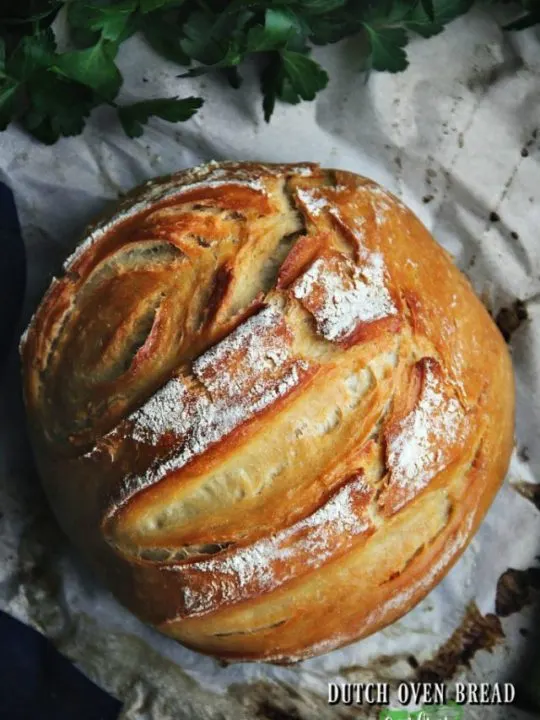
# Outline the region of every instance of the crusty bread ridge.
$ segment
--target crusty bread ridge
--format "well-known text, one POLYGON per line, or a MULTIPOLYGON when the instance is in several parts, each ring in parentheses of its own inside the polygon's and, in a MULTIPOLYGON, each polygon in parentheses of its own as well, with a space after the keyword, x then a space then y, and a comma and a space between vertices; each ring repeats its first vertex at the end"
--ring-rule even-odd
POLYGON ((448 571, 474 534, 506 473, 513 440, 514 406, 513 376, 508 351, 495 325, 465 279, 415 216, 396 198, 371 181, 351 173, 308 165, 211 164, 149 182, 129 194, 111 214, 92 228, 45 296, 21 342, 24 386, 32 442, 46 491, 60 523, 121 601, 138 616, 191 648, 231 660, 296 661, 337 647, 378 630, 411 609, 448 571))

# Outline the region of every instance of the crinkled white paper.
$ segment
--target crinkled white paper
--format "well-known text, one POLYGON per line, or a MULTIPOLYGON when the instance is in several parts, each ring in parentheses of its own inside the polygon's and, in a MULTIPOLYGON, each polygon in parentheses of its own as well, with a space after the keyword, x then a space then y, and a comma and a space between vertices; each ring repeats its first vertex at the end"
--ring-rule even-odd
MULTIPOLYGON (((466 606, 474 599, 483 614, 493 612, 497 580, 507 568, 537 567, 540 550, 540 512, 511 486, 516 481, 534 482, 540 473, 540 138, 534 133, 540 120, 540 44, 535 32, 503 35, 493 17, 477 12, 455 22, 440 37, 414 42, 410 49, 411 67, 403 75, 373 74, 367 83, 359 72, 354 40, 315 53, 330 72, 330 86, 312 103, 278 107, 270 125, 263 122, 255 72, 249 69, 241 92, 232 91, 218 79, 179 80, 179 68, 161 60, 136 37, 121 49, 120 64, 126 79, 124 99, 204 93, 204 109, 188 123, 173 125, 156 120, 137 141, 126 138, 109 110, 96 111, 83 135, 45 148, 12 127, 0 136, 0 177, 14 188, 27 247, 29 279, 25 317, 35 308, 51 276, 74 245, 86 223, 124 191, 149 178, 214 159, 315 162, 368 175, 401 196, 456 259, 494 314, 518 298, 525 301, 529 317, 511 337, 517 384, 517 447, 527 447, 529 463, 514 457, 509 476, 475 539, 451 573, 417 608, 389 628, 349 647, 286 669, 254 664, 225 666, 181 647, 138 622, 94 579, 53 522, 31 463, 17 381, 19 371, 15 353, 0 393, 0 607, 45 633, 94 680, 124 701, 123 718, 230 719, 277 717, 321 718, 378 716, 377 711, 326 705, 327 682, 346 678, 356 680, 410 677, 411 667, 402 659, 412 655, 420 663, 429 658, 460 624, 466 606)), ((530 610, 502 619, 506 639, 491 653, 479 651, 461 676, 483 680, 504 680, 522 655, 525 640, 518 630, 530 623, 530 610)), ((469 708, 466 718, 527 717, 506 708, 469 708)))

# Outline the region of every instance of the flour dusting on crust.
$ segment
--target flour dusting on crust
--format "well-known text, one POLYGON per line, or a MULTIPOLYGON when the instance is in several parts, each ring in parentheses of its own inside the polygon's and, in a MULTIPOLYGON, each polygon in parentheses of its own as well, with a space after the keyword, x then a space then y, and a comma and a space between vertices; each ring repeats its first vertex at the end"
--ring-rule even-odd
POLYGON ((259 593, 274 589, 296 575, 301 567, 316 568, 325 563, 347 539, 363 533, 371 526, 364 504, 373 491, 358 477, 339 489, 326 504, 304 519, 266 538, 262 538, 251 545, 213 558, 192 563, 187 566, 178 565, 168 567, 171 571, 186 572, 193 578, 203 574, 202 582, 194 583, 184 589, 185 612, 191 616, 212 611, 223 602, 238 602, 259 593), (207 574, 211 581, 205 580, 207 574))
POLYGON ((329 257, 319 257, 299 279, 293 288, 293 295, 303 303, 315 318, 318 329, 327 340, 339 341, 351 334, 360 323, 366 323, 397 314, 397 310, 386 285, 384 260, 380 253, 365 253, 360 268, 343 256, 336 254, 329 257))
POLYGON ((404 590, 396 592, 373 611, 363 618, 359 627, 352 627, 349 632, 314 644, 296 653, 284 655, 279 654, 268 656, 265 660, 294 662, 303 660, 315 654, 331 650, 359 635, 364 628, 368 628, 377 623, 385 622, 389 614, 394 611, 400 611, 410 603, 413 597, 419 593, 425 593, 436 579, 438 575, 444 571, 466 544, 472 529, 475 517, 474 513, 470 513, 464 525, 453 538, 449 539, 441 556, 432 564, 427 573, 404 590))
POLYGON ((176 436, 181 436, 187 433, 192 419, 187 411, 186 398, 188 394, 184 378, 174 378, 154 394, 141 408, 131 415, 129 419, 133 424, 131 435, 133 439, 139 442, 149 442, 154 445, 167 433, 172 433, 176 436))
POLYGON ((296 165, 288 168, 288 172, 297 176, 306 177, 313 175, 313 173, 317 168, 316 166, 306 165, 296 165))
MULTIPOLYGON (((456 397, 449 397, 445 389, 444 382, 440 375, 438 363, 429 357, 423 360, 423 381, 419 399, 416 405, 406 417, 398 423, 397 431, 389 433, 387 441, 387 462, 391 472, 391 482, 416 493, 428 484, 430 480, 448 464, 450 451, 462 436, 463 432, 465 415, 462 407, 456 397)), ((409 498, 407 492, 403 498, 409 498)))
POLYGON ((318 193, 302 189, 298 189, 296 192, 298 198, 302 203, 311 215, 317 216, 321 214, 321 212, 329 206, 329 202, 327 198, 318 193))
POLYGON ((292 354, 290 332, 280 311, 272 307, 267 307, 244 323, 227 337, 196 360, 193 367, 194 374, 199 382, 181 377, 173 378, 143 406, 127 419, 132 428, 131 435, 135 441, 155 445, 168 436, 173 436, 177 450, 171 455, 157 462, 141 475, 128 477, 123 484, 116 506, 122 505, 135 493, 158 482, 170 473, 180 469, 191 460, 225 437, 242 424, 287 394, 296 387, 309 368, 308 363, 292 354))
POLYGON ((286 326, 281 311, 269 306, 238 327, 232 334, 198 358, 193 365, 194 374, 213 396, 222 396, 237 397, 246 392, 257 392, 265 378, 272 377, 291 360, 291 351, 292 335, 286 326))

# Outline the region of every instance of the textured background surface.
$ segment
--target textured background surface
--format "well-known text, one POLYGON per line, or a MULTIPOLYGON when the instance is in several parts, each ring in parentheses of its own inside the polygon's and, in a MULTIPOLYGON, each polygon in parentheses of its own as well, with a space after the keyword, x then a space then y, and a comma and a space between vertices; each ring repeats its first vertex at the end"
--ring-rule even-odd
MULTIPOLYGON (((528 643, 536 643, 529 600, 534 599, 540 563, 540 491, 526 484, 540 477, 540 252, 537 236, 540 216, 540 55, 534 33, 503 36, 493 19, 474 13, 454 23, 441 37, 411 45, 411 69, 401 76, 373 75, 366 84, 354 66, 354 42, 317 53, 332 73, 330 86, 315 103, 279 108, 270 126, 263 124, 254 76, 238 94, 214 79, 177 80, 178 68, 159 60, 135 38, 126 43, 121 56, 126 98, 168 94, 188 95, 202 86, 208 99, 202 111, 189 123, 175 126, 155 121, 140 140, 127 140, 106 110, 97 112, 82 137, 62 140, 52 148, 37 145, 13 127, 0 137, 0 178, 9 182, 15 191, 28 254, 29 272, 25 316, 31 313, 55 270, 78 239, 85 224, 124 191, 150 177, 213 159, 288 161, 311 160, 369 175, 402 197, 453 254, 508 335, 516 367, 518 400, 517 449, 507 481, 474 541, 443 583, 401 621, 363 642, 290 668, 248 665, 226 667, 175 645, 135 620, 94 580, 56 527, 43 498, 29 455, 19 394, 17 358, 13 356, 0 392, 0 607, 44 632, 93 679, 125 701, 125 718, 300 718, 377 717, 378 712, 326 706, 325 694, 328 680, 472 678, 504 680, 518 668, 528 643)), ((506 709, 468 708, 467 717, 514 718, 506 709)))

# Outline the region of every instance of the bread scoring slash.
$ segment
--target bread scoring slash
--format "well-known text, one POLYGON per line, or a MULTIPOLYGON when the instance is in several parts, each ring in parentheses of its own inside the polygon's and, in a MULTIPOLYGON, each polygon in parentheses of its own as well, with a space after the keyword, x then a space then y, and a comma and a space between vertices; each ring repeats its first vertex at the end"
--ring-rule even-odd
POLYGON ((352 173, 305 164, 213 163, 150 182, 129 194, 111 214, 90 228, 41 303, 21 343, 25 396, 33 446, 47 494, 59 521, 122 603, 144 620, 193 649, 230 660, 296 661, 327 651, 375 632, 411 609, 443 577, 470 541, 505 476, 512 446, 514 413, 513 374, 505 342, 466 280, 409 209, 378 185, 352 173))

